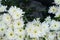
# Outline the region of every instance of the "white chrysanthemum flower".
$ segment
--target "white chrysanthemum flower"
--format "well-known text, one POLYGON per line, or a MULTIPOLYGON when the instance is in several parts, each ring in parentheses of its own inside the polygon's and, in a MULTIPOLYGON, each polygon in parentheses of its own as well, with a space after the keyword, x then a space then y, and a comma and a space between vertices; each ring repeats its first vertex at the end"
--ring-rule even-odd
POLYGON ((49 8, 48 14, 49 13, 53 13, 54 15, 57 11, 57 7, 56 6, 52 6, 50 7, 49 8))
POLYGON ((55 17, 60 17, 60 5, 58 8, 58 11, 56 12, 55 17))
POLYGON ((11 16, 8 14, 4 13, 3 18, 2 16, 2 21, 3 19, 4 23, 9 24, 11 23, 11 16))
POLYGON ((49 15, 46 19, 45 17, 45 22, 49 24, 51 21, 51 17, 49 15))
POLYGON ((33 26, 32 28, 30 24, 29 28, 28 26, 26 27, 27 35, 31 35, 32 33, 33 26))
POLYGON ((36 21, 35 18, 32 22, 33 26, 37 27, 41 27, 41 23, 38 18, 36 21))
POLYGON ((56 5, 60 5, 60 0, 54 0, 54 2, 56 5))
POLYGON ((15 6, 11 6, 9 10, 8 11, 11 16, 12 14, 13 19, 20 19, 18 18, 22 17, 25 12, 22 11, 22 9, 18 8, 15 6))
POLYGON ((43 22, 42 24, 42 28, 45 32, 49 32, 50 30, 48 23, 43 22))
POLYGON ((50 32, 46 34, 45 39, 48 40, 55 40, 56 36, 56 33, 54 32, 50 32))
POLYGON ((40 36, 38 35, 42 35, 40 33, 40 29, 41 28, 36 27, 32 28, 32 32, 30 36, 32 38, 36 38, 34 37, 38 38, 40 36))
POLYGON ((2 12, 6 11, 7 6, 5 6, 1 5, 0 8, 0 12, 2 12))
MULTIPOLYGON (((39 40, 39 38, 32 38, 32 40, 39 40)), ((40 40, 41 40, 41 39, 40 38, 40 40)))
POLYGON ((1 20, 0 22, 0 36, 3 36, 5 34, 7 27, 1 20))
POLYGON ((21 19, 19 18, 23 16, 20 11, 15 12, 12 16, 13 18, 14 19, 21 19))
POLYGON ((44 29, 40 28, 40 33, 39 37, 45 37, 43 36, 47 34, 46 33, 44 29))
POLYGON ((59 30, 60 26, 60 22, 58 21, 52 20, 50 24, 50 29, 53 30, 59 30))
POLYGON ((0 40, 9 40, 5 37, 7 36, 2 36, 1 38, 0 36, 0 40))
POLYGON ((16 11, 17 10, 16 6, 13 7, 12 5, 8 11, 10 15, 13 15, 16 11))
POLYGON ((16 35, 16 40, 24 40, 25 36, 26 35, 21 34, 20 35, 16 35))
POLYGON ((60 17, 60 11, 58 11, 55 15, 55 17, 60 17))
POLYGON ((18 35, 22 34, 25 35, 25 30, 22 28, 15 28, 14 31, 15 34, 18 35))
POLYGON ((39 29, 41 26, 41 22, 40 24, 39 20, 35 20, 35 18, 32 22, 28 22, 26 25, 27 36, 28 34, 31 38, 34 37, 38 37, 39 33, 38 30, 41 30, 39 29), (38 32, 35 34, 34 31, 38 32))
POLYGON ((10 28, 8 28, 5 34, 8 39, 10 40, 14 40, 15 39, 15 35, 14 31, 10 28))
POLYGON ((19 20, 15 20, 13 24, 14 24, 14 28, 23 28, 24 27, 24 23, 23 19, 17 19, 19 20))

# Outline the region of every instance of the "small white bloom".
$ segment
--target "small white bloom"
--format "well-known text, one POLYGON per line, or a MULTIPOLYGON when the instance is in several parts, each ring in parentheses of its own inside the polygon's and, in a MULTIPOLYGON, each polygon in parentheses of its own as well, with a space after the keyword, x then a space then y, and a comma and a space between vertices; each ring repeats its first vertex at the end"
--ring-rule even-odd
POLYGON ((1 20, 0 22, 0 36, 3 36, 5 34, 7 27, 1 20))
POLYGON ((19 20, 15 20, 13 24, 14 26, 14 28, 23 28, 24 27, 24 23, 23 19, 17 19, 19 20))
POLYGON ((23 16, 20 11, 15 12, 12 16, 13 18, 14 19, 19 19, 23 16))
POLYGON ((45 17, 45 22, 49 24, 51 21, 51 17, 49 15, 46 19, 45 17))
POLYGON ((43 22, 42 24, 42 28, 45 32, 49 32, 50 30, 48 23, 43 22))
POLYGON ((37 37, 38 39, 40 32, 39 33, 41 25, 41 24, 39 20, 35 20, 35 18, 32 22, 28 22, 26 25, 26 27, 27 35, 28 35, 32 38, 33 36, 33 38, 37 37))
POLYGON ((22 14, 26 13, 21 10, 23 9, 18 8, 15 6, 11 6, 9 10, 8 9, 9 14, 14 18, 12 19, 18 19, 24 15, 22 14))
POLYGON ((46 36, 46 31, 42 28, 40 28, 40 33, 39 37, 44 37, 45 34, 46 36))
MULTIPOLYGON (((32 40, 39 40, 39 38, 32 38, 32 40)), ((41 39, 40 38, 40 40, 41 40, 41 39)))
POLYGON ((0 8, 0 12, 2 12, 6 11, 7 6, 5 6, 1 5, 0 8))
POLYGON ((10 28, 8 28, 5 34, 6 34, 6 37, 10 40, 14 40, 15 39, 15 35, 14 31, 10 28))
POLYGON ((56 5, 60 5, 60 0, 54 0, 54 2, 56 5))
POLYGON ((60 5, 58 8, 58 11, 56 12, 55 17, 60 17, 60 5))
POLYGON ((15 5, 14 8, 12 5, 8 11, 9 14, 12 15, 16 12, 17 9, 15 5))
POLYGON ((60 17, 60 11, 56 13, 55 16, 56 17, 60 17))
POLYGON ((21 34, 20 35, 16 35, 16 40, 24 40, 25 36, 26 35, 21 34))
POLYGON ((25 35, 25 30, 22 28, 15 28, 14 31, 14 33, 18 35, 22 34, 25 35))
POLYGON ((29 35, 29 37, 32 33, 32 31, 33 27, 31 26, 28 27, 28 25, 25 30, 27 31, 27 35, 29 35))
POLYGON ((50 29, 53 30, 59 30, 60 26, 60 22, 58 21, 52 20, 50 24, 50 29))
POLYGON ((48 40, 54 40, 56 37, 56 32, 50 32, 46 34, 45 39, 48 40))
POLYGON ((40 28, 36 27, 34 28, 32 28, 32 32, 30 36, 32 38, 36 38, 34 37, 38 38, 40 34, 40 28))
POLYGON ((57 11, 57 7, 56 6, 52 6, 50 7, 49 8, 48 14, 49 13, 53 13, 54 15, 57 11))
POLYGON ((9 40, 5 37, 7 36, 2 36, 1 38, 0 36, 0 40, 9 40))
POLYGON ((33 26, 36 27, 41 27, 41 22, 37 19, 36 21, 35 18, 32 22, 33 26))
POLYGON ((2 16, 2 21, 3 19, 4 23, 8 24, 11 23, 11 16, 8 14, 4 13, 3 18, 2 16))

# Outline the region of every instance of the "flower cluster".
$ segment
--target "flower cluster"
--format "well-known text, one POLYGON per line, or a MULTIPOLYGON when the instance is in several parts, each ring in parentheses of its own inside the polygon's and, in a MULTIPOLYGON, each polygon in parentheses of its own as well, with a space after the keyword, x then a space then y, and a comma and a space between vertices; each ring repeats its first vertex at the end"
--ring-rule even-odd
MULTIPOLYGON (((22 11, 22 9, 15 7, 17 6, 12 6, 8 9, 10 10, 7 10, 7 13, 5 13, 2 15, 0 15, 0 40, 24 40, 25 36, 25 29, 22 28, 24 27, 23 14, 26 13, 22 11)), ((0 7, 1 11, 0 12, 1 12, 5 11, 6 7, 2 7, 4 6, 0 7)))

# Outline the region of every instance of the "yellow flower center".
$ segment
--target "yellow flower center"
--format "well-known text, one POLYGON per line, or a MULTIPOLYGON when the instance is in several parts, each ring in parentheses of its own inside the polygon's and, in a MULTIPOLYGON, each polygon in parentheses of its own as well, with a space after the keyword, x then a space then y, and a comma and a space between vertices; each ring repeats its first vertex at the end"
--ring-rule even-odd
POLYGON ((13 36, 13 33, 10 33, 10 36, 13 36))
POLYGON ((20 26, 20 22, 18 22, 17 25, 20 26))
POLYGON ((38 33, 36 32, 38 31, 34 30, 34 34, 38 33))
POLYGON ((3 31, 5 29, 1 28, 0 31, 3 31))
POLYGON ((22 38, 22 35, 20 35, 19 38, 22 38))
POLYGON ((22 30, 18 30, 21 32, 22 32, 22 30))

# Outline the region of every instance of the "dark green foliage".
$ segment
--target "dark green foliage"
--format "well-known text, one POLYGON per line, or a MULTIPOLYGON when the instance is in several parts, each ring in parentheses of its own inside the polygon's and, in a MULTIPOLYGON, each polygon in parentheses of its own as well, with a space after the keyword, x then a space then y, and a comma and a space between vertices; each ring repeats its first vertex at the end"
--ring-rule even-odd
POLYGON ((5 0, 7 1, 3 0, 2 0, 2 4, 5 5, 9 6, 8 7, 7 9, 9 9, 10 6, 16 6, 21 8, 21 10, 22 8, 24 12, 25 10, 24 19, 26 23, 28 21, 26 20, 31 21, 35 18, 40 18, 42 23, 43 20, 44 22, 44 18, 45 18, 49 15, 51 15, 47 13, 49 12, 47 11, 49 7, 45 6, 42 2, 42 1, 39 2, 35 0, 36 1, 32 0, 5 0), (43 5, 42 6, 42 4, 43 4, 43 5))

